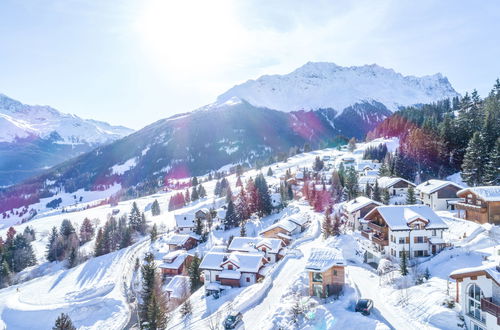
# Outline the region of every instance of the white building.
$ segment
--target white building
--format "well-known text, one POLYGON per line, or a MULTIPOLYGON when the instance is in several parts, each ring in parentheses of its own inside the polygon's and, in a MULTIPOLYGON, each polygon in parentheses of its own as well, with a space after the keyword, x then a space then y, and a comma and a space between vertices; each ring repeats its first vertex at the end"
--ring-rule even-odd
POLYGON ((209 252, 204 257, 199 267, 202 271, 205 287, 215 287, 212 284, 233 287, 247 286, 256 283, 259 278, 264 276, 260 273, 267 261, 261 253, 251 253, 235 252, 229 253, 209 252))
POLYGON ((342 213, 350 229, 355 230, 361 230, 360 225, 360 219, 362 218, 370 211, 374 208, 383 204, 366 197, 360 196, 343 204, 342 209, 342 213))
POLYGON ((456 281, 457 290, 456 291, 456 301, 460 303, 465 322, 467 328, 475 330, 500 329, 500 266, 494 263, 490 263, 482 266, 462 269, 452 272, 450 277, 456 281))
POLYGON ((186 234, 193 233, 194 231, 196 221, 195 220, 195 215, 193 214, 176 214, 175 216, 174 214, 176 224, 175 229, 178 233, 182 234, 186 234))
POLYGON ((416 187, 416 193, 418 198, 423 204, 428 206, 435 210, 454 210, 454 206, 453 202, 457 202, 461 199, 457 196, 457 192, 464 188, 455 183, 450 181, 436 180, 432 179, 425 182, 421 184, 416 187))
POLYGON ((381 177, 377 179, 378 183, 380 189, 387 189, 390 195, 395 196, 406 196, 409 187, 411 186, 415 187, 415 185, 407 180, 397 177, 381 177))
POLYGON ((167 295, 168 301, 174 301, 179 303, 188 298, 190 294, 190 279, 188 276, 176 275, 166 284, 164 289, 167 295))
POLYGON ((410 259, 433 255, 441 251, 446 245, 443 239, 443 232, 449 228, 445 223, 430 207, 423 205, 392 205, 390 206, 379 206, 370 211, 365 217, 368 229, 361 232, 362 236, 368 239, 364 243, 365 250, 367 251, 368 262, 372 261, 377 262, 380 258, 387 257, 398 260, 406 252, 410 259))
POLYGON ((282 240, 274 238, 250 237, 234 237, 227 249, 230 252, 238 252, 257 253, 261 253, 266 259, 270 263, 274 263, 278 261, 282 256, 281 254, 284 246, 282 240))

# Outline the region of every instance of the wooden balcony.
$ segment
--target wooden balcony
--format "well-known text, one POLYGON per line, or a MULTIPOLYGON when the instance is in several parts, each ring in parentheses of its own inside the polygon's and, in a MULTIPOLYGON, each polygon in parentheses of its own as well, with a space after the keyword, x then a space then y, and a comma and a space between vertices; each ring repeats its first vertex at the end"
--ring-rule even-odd
POLYGON ((368 227, 373 230, 382 233, 387 233, 388 229, 388 227, 383 227, 372 222, 368 222, 368 227))
POLYGON ((482 298, 481 301, 481 310, 490 314, 496 317, 497 319, 497 325, 500 325, 500 305, 498 305, 493 302, 492 303, 492 298, 482 298))
POLYGON ((481 213, 486 213, 487 211, 487 210, 486 206, 481 206, 472 204, 468 204, 463 202, 459 202, 455 204, 455 207, 458 209, 471 211, 481 213))
POLYGON ((366 231, 362 230, 364 231, 361 231, 361 234, 364 238, 369 239, 369 236, 370 232, 366 231))
POLYGON ((376 236, 372 236, 372 241, 376 244, 382 246, 388 246, 389 242, 388 244, 388 239, 381 238, 376 236))

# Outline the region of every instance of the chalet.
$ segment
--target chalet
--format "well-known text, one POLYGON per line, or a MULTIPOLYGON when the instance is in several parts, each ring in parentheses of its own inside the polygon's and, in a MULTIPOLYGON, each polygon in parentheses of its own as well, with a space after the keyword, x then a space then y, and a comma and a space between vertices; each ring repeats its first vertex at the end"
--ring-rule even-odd
POLYGON ((466 326, 469 329, 500 329, 500 266, 494 263, 490 263, 482 266, 462 269, 452 272, 450 277, 456 281, 456 302, 460 303, 466 326))
POLYGON ((193 214, 177 214, 175 215, 174 216, 176 225, 175 226, 175 231, 181 234, 186 234, 193 233, 196 223, 195 215, 193 214))
POLYGON ((302 216, 296 217, 298 216, 292 216, 288 218, 287 217, 287 221, 291 222, 297 226, 299 227, 299 232, 303 232, 308 227, 310 222, 309 217, 302 216))
POLYGON ((259 232, 259 235, 266 238, 274 238, 281 239, 286 246, 291 242, 293 235, 300 232, 300 228, 294 222, 287 220, 281 220, 274 224, 259 232))
POLYGON ((462 187, 453 182, 449 181, 439 180, 429 180, 421 184, 416 187, 416 191, 418 199, 425 205, 430 206, 434 211, 441 210, 454 210, 454 203, 460 199, 457 196, 457 192, 461 190, 462 187))
POLYGON ((354 199, 343 204, 342 210, 342 214, 348 226, 353 230, 361 230, 360 225, 360 219, 364 218, 365 215, 374 208, 383 204, 366 197, 361 196, 354 199))
POLYGON ((199 239, 196 235, 192 234, 174 234, 164 239, 169 248, 169 251, 173 251, 181 249, 188 250, 189 250, 195 247, 198 243, 199 239))
POLYGON ((263 255, 269 263, 274 263, 282 258, 283 249, 284 245, 282 239, 271 238, 249 237, 234 237, 227 249, 230 252, 239 252, 258 253, 262 253, 263 255))
POLYGON ((169 302, 173 302, 178 304, 184 302, 182 301, 189 297, 190 293, 190 278, 187 276, 176 275, 165 285, 164 289, 166 293, 169 302))
POLYGON ((380 189, 387 189, 389 192, 389 194, 394 196, 397 195, 402 196, 406 195, 409 187, 411 186, 415 187, 415 185, 407 180, 397 177, 381 177, 377 179, 377 181, 380 189))
POLYGON ((424 257, 436 254, 442 250, 446 245, 443 239, 443 232, 449 228, 444 222, 430 207, 423 205, 393 205, 389 206, 380 206, 371 210, 364 218, 367 222, 368 229, 361 232, 362 236, 368 239, 363 243, 367 254, 368 262, 378 262, 381 258, 386 257, 398 260, 403 257, 403 253, 407 253, 410 259, 413 258, 424 257))
POLYGON ((198 210, 197 210, 194 215, 195 219, 205 220, 209 217, 210 213, 210 210, 207 208, 203 208, 198 210))
POLYGON ((359 190, 364 193, 366 193, 366 187, 367 183, 370 187, 374 187, 377 181, 378 177, 376 176, 371 176, 365 175, 367 176, 363 176, 359 177, 358 182, 359 190))
POLYGON ((463 189, 456 193, 460 200, 454 207, 458 210, 458 214, 461 218, 477 222, 481 224, 488 223, 499 225, 500 223, 500 186, 484 186, 480 187, 476 187, 463 189))
POLYGON ((256 283, 259 278, 263 277, 262 270, 267 261, 261 253, 254 253, 234 252, 230 253, 210 252, 204 256, 199 268, 202 272, 203 279, 206 286, 213 287, 209 284, 215 284, 232 287, 247 286, 256 283))
POLYGON ((271 195, 270 193, 271 203, 272 207, 275 208, 280 208, 282 205, 281 194, 279 193, 272 193, 271 195))
POLYGON ((194 255, 188 253, 184 250, 175 250, 167 254, 162 258, 162 262, 159 266, 164 277, 170 276, 181 275, 187 275, 188 269, 190 265, 194 255))
POLYGON ((324 298, 333 295, 337 295, 341 292, 345 282, 345 262, 340 251, 336 249, 326 248, 313 248, 307 261, 305 269, 308 273, 309 285, 309 295, 324 298))

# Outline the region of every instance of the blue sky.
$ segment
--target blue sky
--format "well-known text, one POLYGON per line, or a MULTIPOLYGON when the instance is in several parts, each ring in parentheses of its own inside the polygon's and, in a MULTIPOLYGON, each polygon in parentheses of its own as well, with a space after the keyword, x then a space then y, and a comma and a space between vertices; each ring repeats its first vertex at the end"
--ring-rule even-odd
POLYGON ((500 1, 341 1, 265 0, 243 1, 216 0, 212 1, 128 0, 1 0, 0 8, 0 92, 28 104, 48 104, 62 111, 138 129, 159 119, 181 112, 189 111, 214 101, 217 96, 234 85, 264 74, 287 73, 309 61, 329 61, 345 66, 377 63, 405 74, 420 75, 443 73, 460 93, 476 88, 484 97, 500 74, 500 1))

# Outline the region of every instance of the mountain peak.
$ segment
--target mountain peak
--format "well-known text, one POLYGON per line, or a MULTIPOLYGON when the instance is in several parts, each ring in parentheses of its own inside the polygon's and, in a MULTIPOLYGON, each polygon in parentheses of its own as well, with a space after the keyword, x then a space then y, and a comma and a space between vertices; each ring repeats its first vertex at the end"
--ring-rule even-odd
POLYGON ((324 62, 309 62, 286 75, 267 75, 233 87, 217 98, 217 103, 221 104, 234 97, 245 100, 253 105, 282 111, 311 110, 323 108, 332 108, 341 113, 343 109, 357 103, 368 102, 380 102, 393 112, 402 106, 425 103, 429 103, 459 95, 453 88, 446 77, 439 73, 424 77, 405 76, 391 69, 374 64, 359 66, 343 67, 334 63, 324 62))

